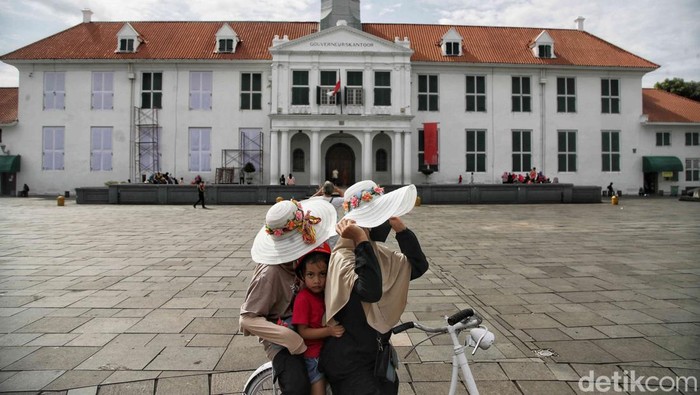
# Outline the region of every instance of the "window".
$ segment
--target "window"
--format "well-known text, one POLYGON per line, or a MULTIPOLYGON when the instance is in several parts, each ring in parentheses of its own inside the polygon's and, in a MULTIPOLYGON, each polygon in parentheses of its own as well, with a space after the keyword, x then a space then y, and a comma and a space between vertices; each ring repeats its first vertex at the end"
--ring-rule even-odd
POLYGON ((384 172, 388 171, 388 155, 386 150, 382 149, 378 149, 376 152, 375 157, 375 171, 378 172, 384 172))
POLYGON ((620 150, 619 131, 602 131, 602 171, 607 172, 620 171, 620 150))
POLYGON ((119 40, 119 52, 134 52, 134 45, 135 39, 131 38, 123 38, 119 40))
POLYGON ((512 171, 516 172, 523 171, 528 171, 532 168, 531 163, 531 131, 523 130, 514 130, 512 133, 512 171))
POLYGON ((64 170, 64 141, 65 127, 43 127, 43 131, 42 170, 64 170))
POLYGON ((363 105, 363 71, 348 71, 347 74, 345 93, 345 104, 350 105, 363 105))
POLYGON ((602 109, 602 113, 607 114, 620 114, 620 107, 619 80, 615 79, 601 79, 601 93, 602 109))
POLYGON ((113 83, 113 72, 92 72, 92 86, 91 109, 96 110, 113 110, 113 98, 114 94, 113 83))
POLYGON ((530 77, 524 77, 514 76, 512 79, 512 112, 531 112, 531 100, 530 77))
POLYGON ((558 172, 573 172, 577 171, 576 137, 576 131, 558 131, 558 172))
POLYGON ((700 145, 699 142, 700 133, 696 132, 686 132, 685 135, 685 145, 688 146, 696 146, 700 145))
POLYGON ((317 104, 324 105, 336 105, 337 103, 338 94, 332 94, 338 81, 336 71, 320 71, 320 85, 317 89, 317 104))
POLYGON ((466 172, 486 172, 486 130, 466 130, 466 172))
POLYGON ((438 75, 418 75, 418 111, 438 111, 438 101, 439 97, 438 92, 438 75))
POLYGON ((298 148, 293 150, 292 157, 292 171, 295 172, 304 172, 305 170, 305 154, 303 150, 298 148))
POLYGON ((162 109, 162 72, 145 72, 142 74, 142 78, 141 101, 142 99, 141 107, 145 109, 151 109, 149 108, 162 109))
POLYGON ((700 181, 700 158, 686 158, 685 169, 686 181, 700 181))
POLYGON ((445 43, 445 55, 448 56, 460 56, 461 54, 461 47, 460 42, 456 41, 449 41, 445 43))
POLYGON ((391 73, 387 71, 376 71, 374 74, 374 106, 391 106, 391 73))
POLYGON ((211 128, 189 128, 189 171, 211 171, 211 147, 210 143, 211 133, 211 128))
POLYGON ((263 107, 261 105, 262 95, 262 75, 259 73, 241 73, 241 109, 246 110, 259 110, 263 107))
POLYGON ((218 42, 218 52, 223 53, 232 53, 234 49, 234 40, 232 39, 219 39, 218 42))
POLYGON ((91 150, 90 171, 112 171, 112 158, 113 154, 112 143, 112 127, 91 127, 91 150))
POLYGON ((657 132, 656 135, 656 146, 670 146, 671 144, 671 136, 670 132, 657 132))
POLYGON ((294 70, 292 73, 292 105, 309 105, 309 80, 308 71, 304 70, 294 70))
MULTIPOLYGON (((419 136, 418 149, 418 171, 420 171, 427 168, 427 166, 424 162, 425 159, 424 154, 425 145, 424 142, 424 130, 420 128, 418 138, 419 136)), ((439 171, 439 165, 430 165, 430 169, 435 171, 439 171)), ((439 128, 436 132, 436 137, 439 142, 439 136, 440 130, 439 132, 439 128)), ((439 145, 437 148, 437 156, 439 159, 439 145)))
POLYGON ((541 58, 552 58, 552 45, 542 44, 538 46, 538 56, 541 58))
POLYGON ((486 101, 485 80, 485 76, 466 76, 466 112, 486 112, 486 101))
POLYGON ((212 72, 208 71, 203 72, 193 71, 190 74, 190 82, 189 105, 190 110, 212 110, 212 72))
POLYGON ((575 78, 571 77, 559 77, 557 80, 557 112, 576 112, 575 78))
POLYGON ((65 110, 65 72, 44 72, 44 79, 43 106, 44 110, 65 110))

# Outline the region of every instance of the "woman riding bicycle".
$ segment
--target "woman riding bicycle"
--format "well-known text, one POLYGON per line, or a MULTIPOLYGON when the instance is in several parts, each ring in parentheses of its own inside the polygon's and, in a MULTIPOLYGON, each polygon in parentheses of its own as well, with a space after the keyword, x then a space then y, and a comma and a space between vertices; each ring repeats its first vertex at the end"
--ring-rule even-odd
POLYGON ((282 201, 272 206, 266 214, 265 224, 256 236, 251 251, 252 259, 259 264, 256 267, 240 311, 239 325, 244 335, 254 335, 259 337, 272 364, 283 394, 307 395, 311 391, 304 360, 301 355, 307 348, 299 334, 288 328, 277 324, 278 320, 291 317, 291 301, 298 282, 293 266, 295 261, 319 246, 335 233, 336 212, 333 206, 324 200, 318 199, 298 202, 292 200, 282 201))
POLYGON ((386 371, 375 374, 375 364, 381 342, 388 341, 388 331, 397 324, 406 306, 410 280, 420 277, 428 270, 428 263, 416 237, 398 217, 407 213, 413 208, 416 198, 416 186, 410 185, 387 194, 372 181, 360 181, 347 189, 344 195, 345 217, 338 224, 336 228, 340 238, 333 251, 329 264, 325 295, 326 317, 342 325, 346 329, 342 337, 327 337, 321 352, 319 367, 330 383, 334 395, 382 395, 398 393, 398 380, 395 376, 393 381, 387 379, 386 371), (391 228, 395 231, 401 252, 393 251, 383 244, 391 228), (376 257, 378 264, 373 261, 368 257, 376 257))

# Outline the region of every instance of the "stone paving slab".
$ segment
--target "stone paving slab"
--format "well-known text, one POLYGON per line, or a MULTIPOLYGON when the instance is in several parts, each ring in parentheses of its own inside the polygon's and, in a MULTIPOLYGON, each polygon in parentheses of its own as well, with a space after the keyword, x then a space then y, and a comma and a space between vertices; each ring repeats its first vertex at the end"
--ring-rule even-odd
MULTIPOLYGON (((205 212, 182 206, 76 205, 70 199, 63 208, 50 199, 0 199, 0 393, 42 390, 68 394, 239 393, 249 374, 266 359, 255 337, 243 337, 238 330, 238 313, 254 267, 249 254, 255 231, 261 226, 267 206, 219 206, 205 212)), ((471 357, 471 367, 482 394, 550 394, 582 393, 577 380, 593 371, 597 375, 628 371, 649 375, 700 376, 700 226, 699 206, 671 199, 624 199, 619 205, 552 205, 418 206, 403 219, 418 236, 432 265, 428 273, 412 283, 404 319, 440 325, 442 316, 473 306, 498 337, 494 346, 471 357)), ((412 330, 394 339, 402 359, 400 394, 414 395, 445 393, 450 382, 452 343, 444 336, 431 339, 406 358, 403 354, 426 335, 412 330)), ((461 384, 457 393, 467 393, 461 384)), ((392 237, 388 245, 398 247, 392 237)))

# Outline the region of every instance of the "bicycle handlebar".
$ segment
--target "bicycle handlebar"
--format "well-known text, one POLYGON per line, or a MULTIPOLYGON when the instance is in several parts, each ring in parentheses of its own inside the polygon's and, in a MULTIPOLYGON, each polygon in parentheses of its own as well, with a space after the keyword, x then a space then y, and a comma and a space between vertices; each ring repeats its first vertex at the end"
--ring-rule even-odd
POLYGON ((392 328, 392 332, 393 334, 397 334, 404 331, 415 327, 415 323, 413 321, 409 321, 409 322, 404 323, 392 328))
POLYGON ((447 332, 449 326, 451 327, 463 323, 460 327, 460 330, 467 327, 476 327, 483 321, 480 317, 474 313, 473 309, 468 308, 454 314, 446 319, 448 324, 448 326, 434 328, 428 327, 420 323, 411 321, 397 325, 391 330, 393 334, 397 334, 412 328, 417 328, 426 332, 437 333, 443 333, 447 332), (472 322, 464 322, 469 318, 473 318, 472 322))
POLYGON ((454 314, 447 319, 448 324, 450 325, 454 325, 459 322, 460 322, 466 318, 470 317, 474 315, 473 309, 469 308, 468 308, 454 314))

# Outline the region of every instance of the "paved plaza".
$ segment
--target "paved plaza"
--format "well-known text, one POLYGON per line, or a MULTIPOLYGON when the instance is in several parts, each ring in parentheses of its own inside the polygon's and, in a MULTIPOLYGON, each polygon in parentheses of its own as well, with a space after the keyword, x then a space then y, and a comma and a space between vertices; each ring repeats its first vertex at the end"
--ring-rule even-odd
MULTIPOLYGON (((59 208, 54 199, 32 198, 0 198, 0 393, 90 394, 239 394, 249 374, 266 359, 255 338, 240 335, 237 316, 254 266, 248 251, 269 206, 211 206, 210 211, 183 206, 76 205, 74 199, 59 208)), ((638 376, 657 378, 646 384, 668 386, 678 378, 700 378, 700 204, 669 198, 621 198, 620 205, 602 204, 418 206, 403 219, 416 233, 431 264, 429 272, 412 283, 408 306, 402 318, 438 325, 442 316, 472 306, 496 335, 496 343, 489 350, 476 352, 471 365, 481 394, 574 394, 597 388, 579 386, 580 377, 610 378, 638 376)), ((393 338, 402 362, 400 394, 445 394, 449 388, 451 344, 445 335, 430 340, 404 359, 409 348, 426 336, 413 329, 393 338)), ((597 393, 638 393, 644 388, 628 386, 617 392, 601 384, 597 393)), ((457 394, 468 393, 462 385, 457 394)))

